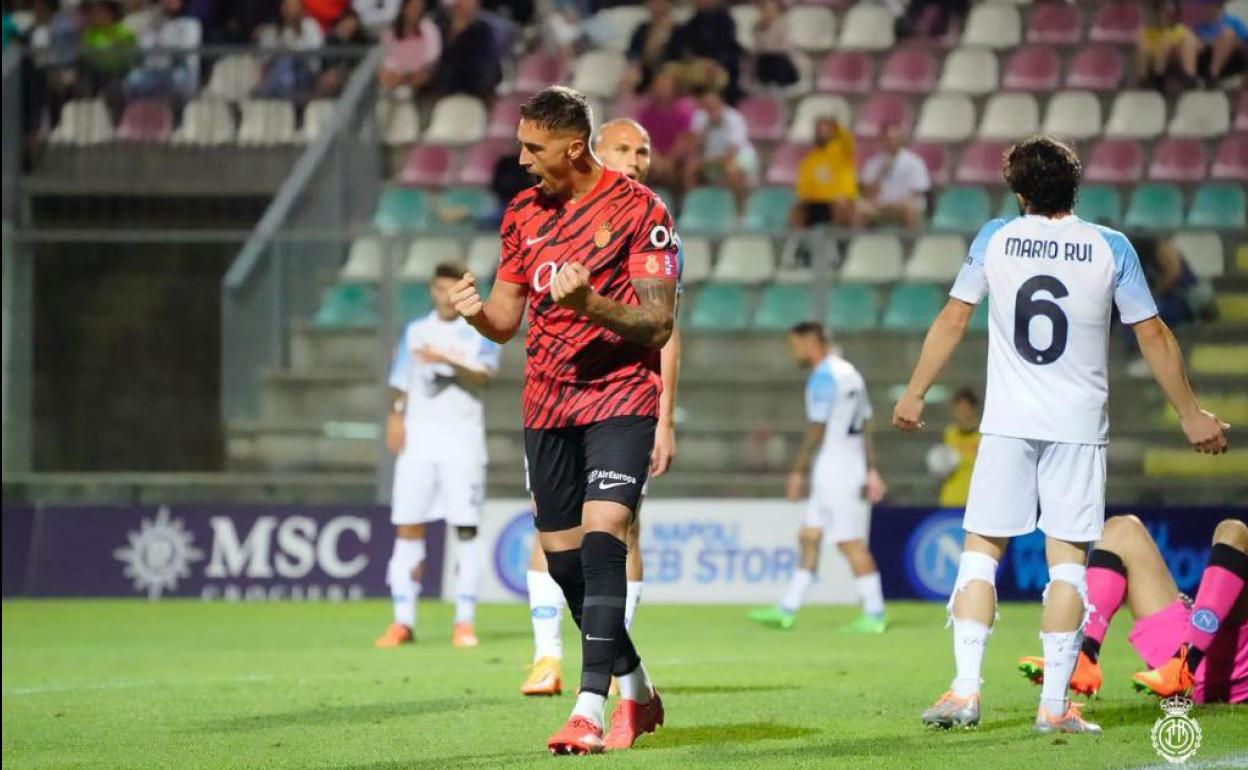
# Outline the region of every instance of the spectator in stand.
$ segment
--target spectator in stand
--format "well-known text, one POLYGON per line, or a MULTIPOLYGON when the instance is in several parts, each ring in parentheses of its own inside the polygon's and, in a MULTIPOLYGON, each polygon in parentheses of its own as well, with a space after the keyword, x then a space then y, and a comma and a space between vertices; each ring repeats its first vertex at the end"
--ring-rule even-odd
POLYGON ((735 104, 741 96, 739 67, 741 51, 736 38, 735 22, 721 0, 694 0, 695 13, 688 22, 678 28, 674 41, 674 52, 680 59, 703 59, 712 61, 727 74, 727 85, 723 95, 729 104, 735 104))
POLYGON ((837 117, 826 116, 818 119, 815 126, 815 145, 803 158, 799 165, 796 186, 796 203, 790 217, 794 227, 801 228, 830 223, 844 227, 850 226, 855 220, 855 204, 859 194, 855 166, 855 142, 852 134, 837 117))
POLYGON ((902 0, 885 0, 885 4, 889 6, 894 12, 901 11, 895 24, 895 30, 898 38, 913 37, 941 38, 952 29, 958 27, 969 12, 970 0, 911 0, 903 5, 902 0))
POLYGON ((262 49, 278 52, 267 61, 260 84, 256 90, 256 95, 264 98, 287 99, 302 98, 310 92, 319 63, 312 58, 294 53, 320 50, 324 44, 324 35, 319 24, 312 18, 305 14, 300 0, 282 0, 279 20, 276 24, 262 26, 258 31, 258 43, 262 49))
POLYGON ((317 80, 316 94, 321 98, 334 98, 340 93, 360 57, 357 51, 373 43, 358 14, 353 8, 348 8, 334 24, 326 39, 327 56, 326 63, 317 80), (356 53, 346 49, 356 49, 356 53))
POLYGON ((679 94, 675 76, 671 68, 665 68, 654 77, 651 83, 647 100, 638 113, 637 120, 649 132, 651 139, 652 158, 648 178, 651 184, 661 186, 678 186, 681 182, 684 163, 689 154, 692 141, 692 128, 696 106, 691 100, 679 94))
POLYGON ((673 58, 673 41, 677 26, 672 10, 672 0, 649 0, 646 5, 651 18, 638 25, 632 34, 627 51, 628 67, 620 83, 620 94, 646 92, 661 67, 673 58))
POLYGON ((22 94, 30 107, 23 110, 23 119, 27 124, 28 145, 33 146, 42 120, 43 106, 47 106, 51 125, 59 124, 61 108, 77 91, 79 84, 76 66, 81 20, 76 8, 62 8, 59 0, 35 0, 32 8, 34 23, 28 35, 34 67, 32 76, 22 94))
MULTIPOLYGON (((1217 316, 1213 290, 1209 282, 1200 280, 1193 271, 1173 238, 1136 237, 1134 241, 1149 286, 1156 303, 1159 317, 1172 329, 1202 320, 1214 320, 1217 316)), ((1147 364, 1139 355, 1135 336, 1128 334, 1126 338, 1129 350, 1138 356, 1127 367, 1127 373, 1134 377, 1145 378, 1152 375, 1147 364)))
POLYGON ((906 138, 903 126, 892 124, 884 128, 882 150, 867 161, 861 173, 861 197, 857 205, 858 225, 900 224, 913 232, 922 226, 927 194, 931 186, 929 172, 922 158, 906 146, 906 138))
POLYGON ((161 0, 157 14, 139 39, 139 47, 146 50, 161 49, 160 53, 149 54, 141 66, 130 72, 125 81, 124 89, 127 99, 172 96, 182 101, 189 100, 198 91, 200 78, 199 57, 192 54, 202 43, 202 30, 199 20, 185 15, 184 0, 161 0), (172 55, 166 51, 185 51, 186 55, 172 55))
POLYGON ((498 206, 492 214, 477 224, 480 229, 493 229, 498 227, 509 204, 514 197, 535 184, 536 180, 519 163, 519 154, 518 149, 499 157, 494 166, 490 186, 498 206))
POLYGON ((138 39, 142 39, 143 34, 149 30, 156 20, 158 13, 155 3, 150 0, 126 0, 124 7, 125 12, 122 22, 134 35, 138 39))
MULTIPOLYGON (((204 24, 205 40, 216 43, 246 44, 255 42, 259 29, 268 24, 275 24, 280 17, 280 8, 281 0, 214 0, 215 13, 210 21, 204 24)), ((203 22, 205 17, 199 16, 203 22)))
POLYGON ((1182 23, 1179 0, 1152 0, 1148 3, 1145 24, 1138 33, 1136 49, 1136 68, 1139 84, 1164 92, 1169 77, 1173 74, 1180 75, 1185 78, 1184 87, 1190 88, 1195 83, 1200 43, 1195 34, 1182 23))
POLYGON ((1244 20, 1227 13, 1225 0, 1200 0, 1201 23, 1197 24, 1194 31, 1201 44, 1197 67, 1198 73, 1212 85, 1223 79, 1248 71, 1248 23, 1244 20))
POLYGON ((592 16, 593 10, 588 0, 552 0, 553 8, 545 16, 541 25, 541 33, 546 48, 566 61, 572 61, 585 34, 584 29, 585 20, 592 16))
POLYGON ((391 26, 383 34, 382 39, 385 55, 379 74, 381 88, 402 100, 422 91, 432 78, 442 52, 441 31, 427 14, 425 0, 404 0, 391 26))
POLYGON ((927 454, 926 465, 931 473, 943 479, 939 495, 939 505, 944 508, 958 508, 966 506, 973 466, 980 442, 980 401, 975 391, 964 386, 955 393, 951 402, 953 423, 945 427, 941 443, 931 448, 927 454))
POLYGON ((767 85, 785 87, 797 82, 799 75, 790 55, 793 46, 787 17, 783 13, 783 9, 779 0, 757 0, 759 18, 753 31, 754 43, 754 75, 758 82, 767 85))
POLYGON ((727 104, 720 92, 712 89, 701 92, 698 96, 699 108, 693 116, 691 126, 694 148, 685 169, 685 189, 691 189, 701 183, 726 186, 732 191, 739 212, 743 208, 750 189, 756 180, 758 169, 758 157, 748 137, 748 128, 744 117, 734 108, 727 104))
POLYGON ((491 100, 502 77, 501 55, 497 38, 491 25, 481 17, 480 0, 450 0, 445 7, 446 15, 441 30, 443 48, 435 74, 436 87, 443 94, 465 93, 474 95, 486 100, 491 100))
POLYGON ((374 38, 382 38, 386 28, 390 27, 398 16, 402 4, 401 0, 353 0, 352 6, 361 22, 374 38))
POLYGON ((116 0, 94 0, 86 8, 86 23, 82 31, 81 46, 87 86, 90 93, 104 96, 113 108, 120 106, 120 90, 121 82, 132 63, 136 40, 133 34, 122 22, 122 7, 116 0))

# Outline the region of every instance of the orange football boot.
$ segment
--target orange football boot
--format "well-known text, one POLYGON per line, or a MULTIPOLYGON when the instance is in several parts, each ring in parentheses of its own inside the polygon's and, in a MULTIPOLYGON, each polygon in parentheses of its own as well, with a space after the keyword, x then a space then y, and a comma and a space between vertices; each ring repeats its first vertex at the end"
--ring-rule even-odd
POLYGON ((413 643, 415 639, 411 628, 405 625, 393 621, 386 630, 374 643, 375 647, 380 648, 394 648, 404 644, 413 643))
POLYGON ((452 638, 452 643, 454 647, 465 648, 477 647, 479 644, 479 639, 475 634, 474 625, 470 622, 462 622, 454 624, 452 638))
POLYGON ((1194 678, 1187 665, 1188 645, 1183 644, 1177 654, 1157 669, 1132 674, 1133 685, 1138 692, 1146 691, 1163 698, 1190 692, 1194 685, 1194 678))
POLYGON ((562 693, 561 678, 561 661, 557 658, 547 656, 538 659, 531 665, 529 673, 521 689, 522 694, 528 696, 556 696, 562 693))
POLYGON ((650 700, 645 705, 639 705, 636 701, 623 699, 619 700, 610 720, 610 728, 605 741, 605 750, 612 751, 631 748, 639 737, 648 733, 653 733, 664 723, 665 715, 661 700, 656 690, 652 688, 650 700))
MULTIPOLYGON (((1081 650, 1069 685, 1069 689, 1079 694, 1089 697, 1095 696, 1100 690, 1102 683, 1102 676, 1099 662, 1094 662, 1081 650)), ((1044 662, 1042 657, 1036 656, 1028 656, 1020 659, 1018 668, 1028 680, 1037 685, 1042 685, 1044 677, 1044 662)))
POLYGON ((585 755, 604 752, 603 732, 601 727, 585 717, 573 715, 564 726, 548 740, 547 747, 553 755, 585 755))

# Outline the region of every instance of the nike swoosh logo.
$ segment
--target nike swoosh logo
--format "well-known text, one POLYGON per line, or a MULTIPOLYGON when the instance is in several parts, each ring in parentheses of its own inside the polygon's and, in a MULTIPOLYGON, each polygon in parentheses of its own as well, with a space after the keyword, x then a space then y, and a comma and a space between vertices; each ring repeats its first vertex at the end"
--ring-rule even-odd
POLYGON ((526 246, 531 246, 541 242, 552 236, 549 234, 538 238, 530 238, 526 239, 526 246))
POLYGON ((585 634, 585 639, 589 641, 614 641, 614 638, 609 638, 595 637, 589 634, 585 634))
POLYGON ((612 483, 608 484, 600 481, 599 488, 601 490, 608 490, 617 487, 632 483, 627 481, 617 482, 612 483))

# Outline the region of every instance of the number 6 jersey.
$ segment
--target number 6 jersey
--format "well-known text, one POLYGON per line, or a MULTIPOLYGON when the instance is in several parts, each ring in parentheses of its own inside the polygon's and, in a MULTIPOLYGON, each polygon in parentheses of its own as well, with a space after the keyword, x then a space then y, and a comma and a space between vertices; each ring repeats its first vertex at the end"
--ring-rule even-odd
POLYGON ((1135 324, 1158 314, 1133 246, 1122 233, 1069 216, 1058 218, 1028 215, 1010 221, 994 220, 983 227, 974 241, 950 293, 954 298, 976 305, 987 293, 989 300, 989 349, 982 433, 1028 439, 1081 444, 1103 444, 1108 441, 1107 366, 1111 309, 1116 304, 1124 324, 1135 324))

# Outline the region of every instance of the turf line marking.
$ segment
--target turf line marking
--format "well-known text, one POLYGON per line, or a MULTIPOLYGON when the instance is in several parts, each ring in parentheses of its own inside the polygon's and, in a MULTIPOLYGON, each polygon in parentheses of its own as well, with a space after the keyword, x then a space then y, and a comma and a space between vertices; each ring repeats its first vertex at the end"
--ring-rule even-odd
POLYGON ((180 687, 194 685, 245 682, 264 682, 273 681, 276 677, 265 675, 247 675, 245 676, 202 679, 167 680, 117 680, 93 683, 51 683, 37 686, 13 688, 2 692, 5 697, 16 697, 50 693, 140 688, 167 686, 180 687))
MULTIPOLYGON (((1186 770, 1213 770, 1219 768, 1241 768, 1248 767, 1248 752, 1239 754, 1234 754, 1219 758, 1206 760, 1189 761, 1181 766, 1186 770)), ((1128 769, 1130 770, 1171 770, 1176 766, 1168 763, 1152 764, 1128 769)))

